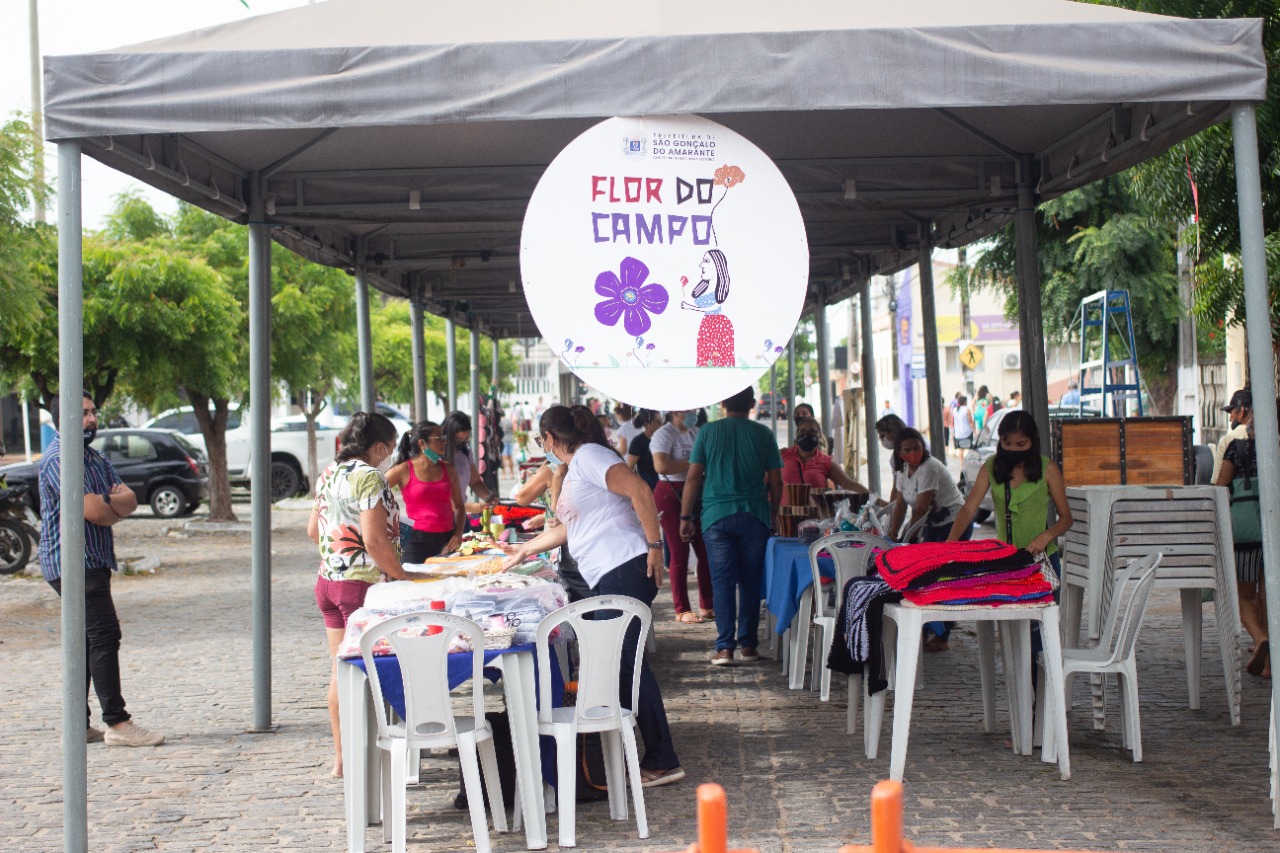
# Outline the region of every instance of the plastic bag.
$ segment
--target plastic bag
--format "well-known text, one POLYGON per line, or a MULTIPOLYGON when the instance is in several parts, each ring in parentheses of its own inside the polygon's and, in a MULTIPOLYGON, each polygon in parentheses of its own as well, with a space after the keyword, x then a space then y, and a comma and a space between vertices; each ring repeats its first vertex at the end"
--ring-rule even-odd
MULTIPOLYGON (((537 583, 521 588, 496 587, 459 592, 448 600, 448 610, 484 625, 489 625, 492 616, 501 616, 505 627, 514 628, 516 632, 512 642, 517 645, 533 643, 536 638, 537 627, 545 616, 568 603, 567 593, 556 583, 537 583)), ((553 633, 552 642, 559 638, 553 633)))

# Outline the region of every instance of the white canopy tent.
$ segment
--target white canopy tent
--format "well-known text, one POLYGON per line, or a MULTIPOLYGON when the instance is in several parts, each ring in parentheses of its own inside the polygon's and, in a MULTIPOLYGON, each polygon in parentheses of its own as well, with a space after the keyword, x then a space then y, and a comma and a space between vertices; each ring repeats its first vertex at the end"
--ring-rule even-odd
MULTIPOLYGON (((60 149, 63 406, 81 385, 78 173, 81 153, 251 228, 251 407, 256 448, 267 448, 269 258, 272 240, 313 260, 354 270, 361 307, 369 284, 471 328, 501 338, 535 334, 519 285, 519 234, 526 203, 543 169, 581 130, 612 115, 702 114, 744 134, 776 161, 798 197, 811 250, 809 305, 816 308, 862 291, 865 307, 869 276, 910 266, 937 246, 963 246, 1015 219, 1018 223, 1025 401, 1044 424, 1047 404, 1033 225, 1035 204, 1128 167, 1231 115, 1235 125, 1250 317, 1250 352, 1256 364, 1270 358, 1253 106, 1266 96, 1266 69, 1258 20, 1182 20, 1060 0, 913 0, 884 4, 799 0, 788 3, 654 0, 610 5, 571 0, 532 4, 504 0, 468 7, 395 0, 332 1, 121 49, 45 59, 45 128, 60 149)), ((254 492, 255 728, 270 727, 269 506, 254 492)), ((1280 556, 1280 452, 1272 408, 1257 412, 1269 566, 1280 556)), ((81 849, 83 811, 83 745, 78 725, 66 725, 68 849, 81 849)), ((63 586, 67 685, 82 680, 82 591, 63 586)), ((926 367, 934 437, 942 434, 932 289, 925 285, 926 367)), ((367 314, 359 316, 364 403, 373 402, 367 314)), ((73 517, 81 505, 72 460, 64 460, 64 506, 73 517)), ((69 524, 63 557, 71 578, 84 553, 69 524)), ((1271 611, 1280 615, 1279 579, 1273 577, 1271 611)), ((68 723, 79 707, 69 687, 68 723)))

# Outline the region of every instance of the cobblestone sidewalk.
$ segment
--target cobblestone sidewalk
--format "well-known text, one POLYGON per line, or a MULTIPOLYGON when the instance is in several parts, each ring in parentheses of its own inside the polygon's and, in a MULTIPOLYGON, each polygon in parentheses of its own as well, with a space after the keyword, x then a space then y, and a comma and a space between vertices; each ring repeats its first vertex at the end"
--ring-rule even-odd
MULTIPOLYGON (((173 538, 162 521, 138 518, 119 528, 120 552, 160 556, 163 565, 154 576, 118 578, 114 588, 124 627, 124 687, 130 710, 141 724, 167 733, 170 741, 157 749, 88 748, 90 847, 95 853, 344 849, 341 781, 329 778, 330 745, 324 694, 328 674, 323 633, 312 595, 314 568, 302 511, 277 510, 274 520, 274 716, 280 731, 270 735, 245 734, 251 714, 248 536, 235 532, 173 538)), ((1145 762, 1135 765, 1121 749, 1113 694, 1110 732, 1093 732, 1082 678, 1070 722, 1073 779, 1062 783, 1054 767, 1003 748, 1007 733, 983 734, 973 634, 961 625, 948 652, 925 657, 925 689, 918 695, 906 779, 906 836, 918 844, 1203 853, 1277 850, 1280 834, 1271 829, 1267 786, 1266 683, 1246 677, 1243 726, 1229 726, 1210 606, 1206 608, 1201 711, 1187 710, 1178 596, 1157 591, 1141 642, 1140 669, 1145 762)), ((694 788, 699 781, 719 781, 729 792, 731 845, 774 853, 833 851, 843 842, 868 842, 868 796, 873 783, 887 775, 892 701, 878 760, 865 760, 858 739, 844 735, 844 689, 836 686, 831 703, 787 688, 776 664, 730 669, 707 666, 713 626, 676 624, 665 592, 654 615, 658 633, 657 670, 688 782, 646 791, 652 838, 639 842, 632 823, 612 823, 604 803, 578 806, 581 849, 681 851, 695 839, 694 788)), ((7 724, 0 745, 0 849, 35 853, 61 850, 59 637, 57 599, 42 581, 19 578, 0 580, 0 709, 7 724)), ((453 810, 457 763, 433 757, 410 796, 410 850, 472 850, 467 813, 453 810)), ((495 851, 522 851, 522 835, 493 835, 495 851)), ((368 833, 369 850, 385 849, 376 827, 368 833)))

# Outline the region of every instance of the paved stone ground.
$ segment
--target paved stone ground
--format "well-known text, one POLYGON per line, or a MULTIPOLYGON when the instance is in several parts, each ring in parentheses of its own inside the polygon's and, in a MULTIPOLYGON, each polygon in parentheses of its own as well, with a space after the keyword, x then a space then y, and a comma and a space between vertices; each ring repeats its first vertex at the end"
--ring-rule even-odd
MULTIPOLYGON (((118 578, 114 590, 124 625, 124 684, 130 710, 141 724, 166 732, 170 741, 160 748, 131 750, 94 745, 89 748, 90 849, 98 853, 344 848, 341 782, 327 776, 331 750, 323 694, 328 675, 323 634, 312 596, 314 569, 302 511, 288 508, 274 515, 274 735, 245 734, 251 715, 248 536, 234 532, 175 538, 145 512, 119 528, 121 554, 158 554, 164 565, 154 576, 118 578)), ((1177 595, 1156 593, 1140 656, 1145 762, 1135 766, 1120 748, 1118 731, 1092 732, 1081 681, 1071 722, 1073 779, 1062 783, 1054 767, 1004 749, 1005 734, 983 734, 973 634, 960 628, 948 653, 927 656, 907 768, 907 836, 918 844, 1130 851, 1265 851, 1280 845, 1268 811, 1265 683, 1246 677, 1243 726, 1233 729, 1227 719, 1212 613, 1207 606, 1202 710, 1187 710, 1177 595)), ((890 713, 877 761, 865 760, 857 740, 845 736, 843 689, 824 705, 812 693, 788 691, 777 666, 713 670, 707 663, 713 628, 674 624, 668 596, 657 607, 658 670, 687 782, 646 792, 652 837, 639 842, 632 823, 612 824, 604 803, 579 806, 581 849, 680 851, 695 838, 694 787, 701 781, 718 781, 729 791, 731 844, 772 853, 834 851, 843 842, 868 843, 868 792, 888 772, 890 713)), ((7 724, 0 742, 0 850, 61 851, 58 601, 41 580, 0 579, 0 709, 7 724)), ((433 758, 410 797, 410 850, 472 850, 467 815, 451 808, 458 772, 450 758, 433 758)), ((493 835, 495 851, 521 851, 522 835, 493 835)), ((369 849, 385 849, 376 827, 368 832, 369 849)))

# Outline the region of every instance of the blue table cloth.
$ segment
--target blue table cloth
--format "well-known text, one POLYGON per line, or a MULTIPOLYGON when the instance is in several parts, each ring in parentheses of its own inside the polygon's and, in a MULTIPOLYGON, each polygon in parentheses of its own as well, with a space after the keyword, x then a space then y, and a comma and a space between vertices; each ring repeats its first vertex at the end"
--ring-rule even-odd
MULTIPOLYGON (((398 659, 393 655, 374 657, 384 698, 396 711, 401 718, 405 717, 404 690, 398 659)), ((448 658, 448 675, 450 691, 470 679, 472 672, 472 658, 470 654, 450 654, 448 658)), ((564 684, 557 657, 552 654, 551 659, 552 696, 554 706, 560 706, 564 693, 564 684)), ((515 652, 535 652, 535 684, 538 677, 535 648, 533 644, 513 645, 507 649, 485 650, 484 661, 486 665, 501 655, 515 652)), ((483 674, 491 681, 496 681, 500 675, 500 670, 486 666, 483 674)), ((348 662, 364 670, 366 665, 361 657, 348 662)))
MULTIPOLYGON (((772 537, 767 542, 762 594, 766 601, 769 611, 776 619, 775 633, 781 635, 789 628, 799 609, 799 603, 804 593, 812 584, 812 574, 808 553, 809 547, 796 538, 772 537)), ((819 557, 819 572, 824 577, 835 577, 834 561, 828 557, 819 557)))

